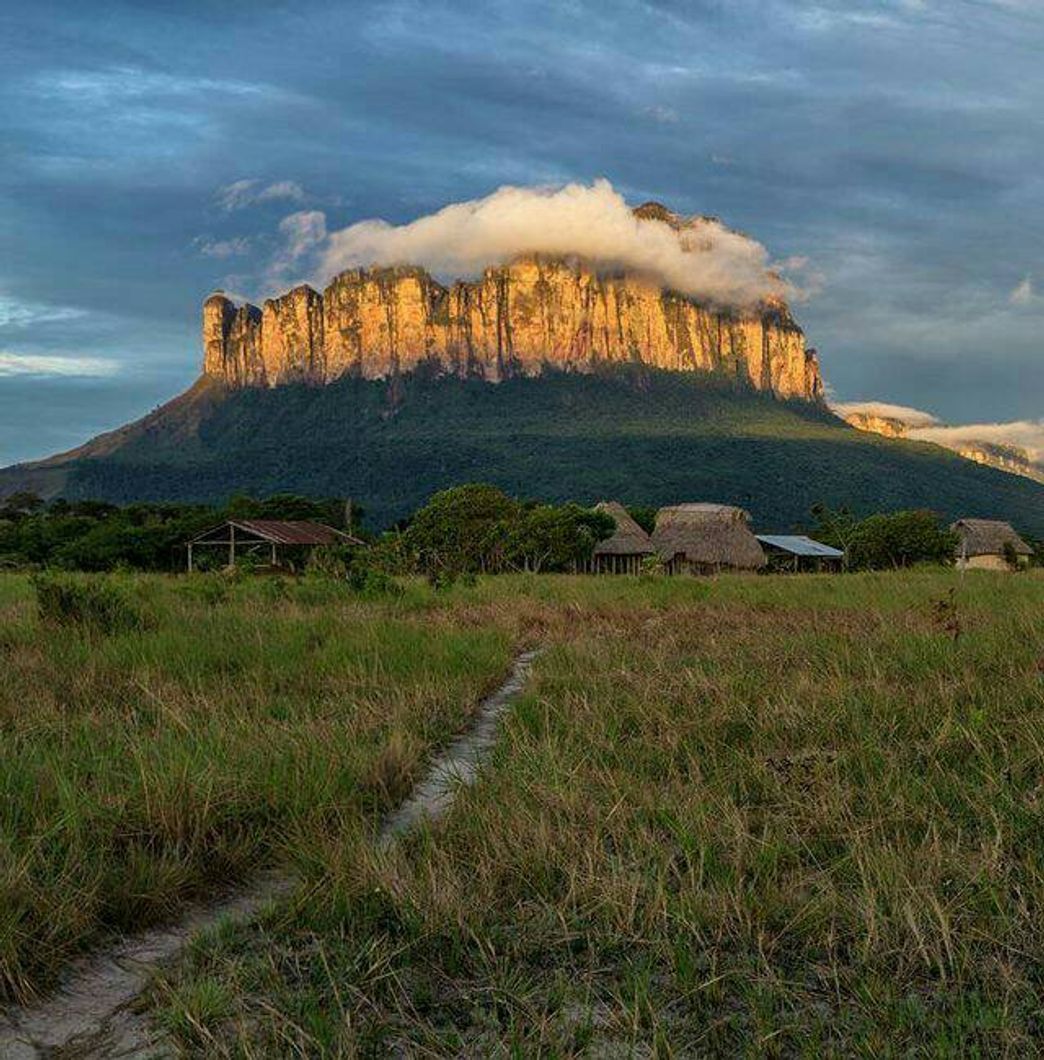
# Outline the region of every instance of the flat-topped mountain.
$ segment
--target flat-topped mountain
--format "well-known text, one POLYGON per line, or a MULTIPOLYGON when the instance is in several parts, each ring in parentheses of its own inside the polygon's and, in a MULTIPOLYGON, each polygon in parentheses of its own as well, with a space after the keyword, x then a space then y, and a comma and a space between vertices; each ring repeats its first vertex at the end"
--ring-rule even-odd
MULTIPOLYGON (((382 379, 430 363, 449 375, 493 381, 538 374, 546 367, 583 372, 605 365, 638 364, 669 370, 713 373, 780 397, 818 401, 824 392, 818 362, 783 299, 771 298, 743 310, 703 304, 638 274, 601 271, 582 261, 530 256, 486 270, 480 280, 442 285, 423 269, 411 266, 349 270, 335 277, 322 292, 303 284, 259 307, 248 304, 238 307, 220 292, 205 300, 203 311, 204 374, 234 386, 274 386, 290 382, 326 383, 346 375, 382 379)), ((662 221, 682 231, 691 222, 649 202, 633 211, 638 219, 662 221)))
MULTIPOLYGON (((468 481, 489 481, 519 496, 592 503, 607 496, 649 506, 706 499, 744 507, 763 530, 788 531, 804 523, 814 502, 848 506, 859 513, 913 507, 931 507, 947 517, 976 516, 1009 519, 1024 533, 1044 534, 1044 486, 969 461, 936 446, 854 430, 826 408, 817 358, 771 281, 746 306, 724 306, 675 291, 644 274, 568 257, 529 254, 486 269, 477 279, 444 284, 419 267, 354 268, 337 275, 321 292, 303 285, 260 306, 237 305, 220 293, 205 300, 203 314, 203 375, 189 390, 143 418, 51 458, 0 470, 0 496, 26 488, 46 497, 216 501, 240 491, 260 495, 284 491, 353 498, 364 505, 375 528, 409 514, 438 489, 468 481)), ((709 218, 681 218, 653 202, 633 211, 640 222, 663 222, 696 254, 702 238, 744 239, 709 218)))

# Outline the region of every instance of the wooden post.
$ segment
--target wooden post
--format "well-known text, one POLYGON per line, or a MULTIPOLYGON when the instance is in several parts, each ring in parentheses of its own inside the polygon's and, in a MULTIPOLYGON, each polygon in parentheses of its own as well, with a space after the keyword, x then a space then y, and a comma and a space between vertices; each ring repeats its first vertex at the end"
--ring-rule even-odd
POLYGON ((271 566, 276 568, 277 562, 277 557, 276 546, 275 542, 271 542, 271 566))
POLYGON ((191 542, 187 545, 187 569, 189 573, 193 573, 193 546, 191 542))
POLYGON ((230 525, 229 555, 228 562, 228 567, 234 567, 235 563, 235 530, 234 525, 230 525))

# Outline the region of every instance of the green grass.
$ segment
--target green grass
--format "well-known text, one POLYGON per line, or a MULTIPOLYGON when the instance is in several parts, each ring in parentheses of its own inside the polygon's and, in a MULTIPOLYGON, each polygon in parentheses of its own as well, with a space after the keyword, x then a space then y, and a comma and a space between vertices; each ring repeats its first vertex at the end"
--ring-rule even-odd
POLYGON ((430 620, 501 624, 548 643, 528 692, 509 717, 492 766, 436 830, 420 832, 391 852, 378 854, 358 822, 344 817, 296 834, 288 850, 306 880, 299 893, 254 924, 200 940, 180 971, 159 984, 152 999, 187 1051, 200 1056, 505 1055, 1024 1055, 1035 1050, 1044 1026, 1040 996, 1044 951, 1039 912, 1044 902, 1044 581, 1039 577, 925 572, 870 576, 647 581, 542 577, 492 579, 428 605, 430 620), (952 588, 959 636, 945 613, 952 588))
POLYGON ((80 628, 41 621, 28 579, 0 576, 0 973, 0 996, 24 997, 48 982, 70 957, 112 930, 128 930, 167 918, 180 904, 270 863, 287 862, 300 837, 351 827, 365 832, 410 789, 427 752, 463 726, 472 707, 508 665, 514 632, 504 626, 455 621, 450 614, 429 620, 426 590, 415 586, 402 600, 362 604, 332 582, 251 580, 215 593, 216 578, 123 577, 109 580, 149 620, 140 628, 104 633, 90 622, 80 628))

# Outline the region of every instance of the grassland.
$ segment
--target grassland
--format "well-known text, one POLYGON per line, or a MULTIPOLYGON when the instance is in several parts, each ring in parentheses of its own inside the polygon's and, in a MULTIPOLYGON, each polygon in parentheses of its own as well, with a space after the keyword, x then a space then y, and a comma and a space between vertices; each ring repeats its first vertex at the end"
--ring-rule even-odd
MULTIPOLYGON (((258 857, 283 858, 302 876, 299 889, 255 924, 209 934, 154 988, 148 1002, 190 1056, 512 1055, 1027 1055, 1044 1034, 1044 928, 1044 578, 925 572, 843 577, 672 579, 499 578, 437 596, 417 587, 398 602, 272 598, 248 583, 222 603, 200 604, 184 581, 141 580, 166 623, 95 647, 49 639, 36 628, 23 583, 0 583, 8 683, 36 690, 38 718, 4 689, 4 834, 27 869, 5 884, 3 910, 31 879, 43 901, 61 912, 61 884, 112 854, 158 866, 134 886, 136 917, 162 911, 182 887, 166 887, 171 876, 203 887, 211 849, 232 851, 222 876, 258 857), (514 644, 549 645, 480 785, 464 792, 446 820, 383 852, 372 845, 375 814, 401 793, 425 748, 441 740, 503 668, 514 644), (37 802, 30 778, 51 770, 37 802), (128 844, 138 828, 156 845, 128 844)), ((99 867, 93 894, 128 892, 99 867)), ((113 920, 96 912, 93 931, 113 920)))
POLYGON ((148 621, 146 627, 109 635, 41 624, 27 579, 6 575, 0 588, 0 996, 24 998, 50 979, 68 958, 110 931, 139 927, 168 917, 181 903, 233 882, 266 863, 283 861, 299 836, 320 835, 375 819, 408 791, 429 749, 462 727, 481 694, 498 679, 510 657, 510 630, 457 623, 448 613, 423 624, 411 599, 362 604, 331 583, 260 581, 224 588, 217 580, 128 577, 115 581, 148 621))

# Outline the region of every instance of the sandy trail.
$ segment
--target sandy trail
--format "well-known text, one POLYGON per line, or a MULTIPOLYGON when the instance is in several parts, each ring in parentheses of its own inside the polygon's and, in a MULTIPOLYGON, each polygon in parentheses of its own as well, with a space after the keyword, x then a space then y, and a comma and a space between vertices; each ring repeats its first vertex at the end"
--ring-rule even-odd
MULTIPOLYGON (((37 1003, 0 1010, 0 1056, 5 1060, 88 1060, 107 1058, 162 1058, 175 1056, 147 1015, 133 1006, 155 971, 175 960, 194 935, 225 921, 243 922, 292 889, 296 881, 290 873, 269 873, 255 879, 248 887, 222 895, 211 902, 190 907, 177 922, 127 937, 71 964, 60 988, 37 1003)), ((385 819, 377 838, 378 846, 385 848, 424 819, 437 820, 452 807, 458 787, 474 783, 497 738, 500 719, 522 693, 538 650, 529 650, 518 655, 506 680, 481 703, 470 727, 439 754, 406 801, 385 819)))

